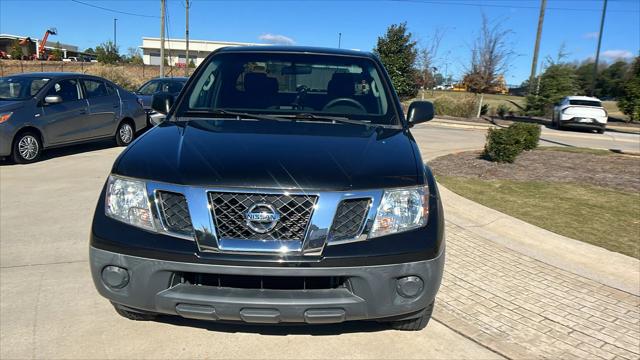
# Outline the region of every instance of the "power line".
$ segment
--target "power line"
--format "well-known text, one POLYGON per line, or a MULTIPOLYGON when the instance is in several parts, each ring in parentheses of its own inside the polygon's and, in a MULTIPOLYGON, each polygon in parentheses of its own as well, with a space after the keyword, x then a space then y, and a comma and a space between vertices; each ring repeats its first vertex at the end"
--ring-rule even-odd
MULTIPOLYGON (((422 0, 391 0, 398 2, 408 2, 429 4, 442 5, 466 6, 479 7, 505 8, 524 9, 540 9, 536 6, 508 5, 496 4, 474 3, 451 1, 444 1, 422 0)), ((574 11, 596 11, 600 12, 602 9, 588 8, 579 8, 557 7, 547 7, 547 10, 574 11)), ((626 9, 628 10, 609 10, 609 12, 640 12, 640 10, 626 9)))
POLYGON ((116 13, 133 16, 149 18, 158 18, 158 16, 149 15, 133 13, 108 8, 93 4, 77 0, 70 0, 73 2, 87 6, 111 12, 116 13))

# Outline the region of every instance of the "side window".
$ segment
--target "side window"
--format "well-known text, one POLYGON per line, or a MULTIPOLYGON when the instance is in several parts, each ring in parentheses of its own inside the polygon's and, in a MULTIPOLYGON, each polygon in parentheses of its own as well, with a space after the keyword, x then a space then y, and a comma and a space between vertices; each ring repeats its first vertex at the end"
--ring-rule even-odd
POLYGON ((115 88, 111 83, 107 82, 105 82, 106 87, 107 91, 108 96, 117 95, 117 92, 115 88))
POLYGON ((57 95, 61 97, 64 102, 68 102, 75 101, 81 99, 80 90, 78 86, 78 81, 74 79, 69 79, 56 82, 48 91, 47 96, 52 95, 57 95))
POLYGON ((107 96, 109 95, 106 84, 102 81, 90 79, 83 79, 82 81, 84 85, 87 94, 87 98, 90 99, 107 96))

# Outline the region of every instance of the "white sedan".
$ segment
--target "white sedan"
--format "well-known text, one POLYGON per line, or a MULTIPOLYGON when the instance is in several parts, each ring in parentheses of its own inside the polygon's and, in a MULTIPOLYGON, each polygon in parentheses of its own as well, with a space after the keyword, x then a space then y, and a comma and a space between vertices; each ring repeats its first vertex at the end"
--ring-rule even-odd
POLYGON ((603 107, 601 101, 595 97, 577 96, 567 96, 554 106, 552 118, 552 124, 554 128, 560 129, 564 127, 578 127, 587 128, 595 130, 599 133, 604 133, 608 118, 608 113, 603 107))

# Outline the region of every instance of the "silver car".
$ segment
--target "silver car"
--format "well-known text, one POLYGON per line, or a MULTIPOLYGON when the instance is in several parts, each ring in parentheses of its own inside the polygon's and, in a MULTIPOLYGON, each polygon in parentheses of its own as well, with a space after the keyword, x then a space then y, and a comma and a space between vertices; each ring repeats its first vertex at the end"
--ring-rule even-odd
POLYGON ((118 145, 126 147, 134 138, 136 133, 146 127, 146 118, 141 101, 133 94, 105 79, 89 75, 69 73, 29 73, 0 78, 0 157, 11 157, 15 163, 28 163, 37 161, 44 149, 78 143, 114 138, 118 145))

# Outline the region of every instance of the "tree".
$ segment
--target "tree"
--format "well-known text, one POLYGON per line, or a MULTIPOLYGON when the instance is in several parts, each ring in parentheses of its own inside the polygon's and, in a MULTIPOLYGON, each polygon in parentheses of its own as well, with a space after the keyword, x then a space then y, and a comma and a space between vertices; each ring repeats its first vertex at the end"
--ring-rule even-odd
POLYGON ((373 51, 380 59, 386 68, 388 72, 394 87, 398 95, 402 100, 415 97, 418 91, 418 85, 416 82, 418 75, 415 66, 417 55, 416 43, 412 38, 412 34, 407 32, 406 22, 399 24, 394 24, 388 27, 385 36, 378 37, 376 47, 373 51))
POLYGON ((88 48, 84 50, 84 53, 93 55, 95 54, 95 50, 92 48, 88 48))
POLYGON ((597 97, 606 98, 612 98, 616 99, 622 96, 625 83, 625 77, 629 71, 629 63, 622 61, 616 61, 616 62, 607 67, 600 73, 596 82, 596 87, 597 97))
POLYGON ((511 33, 511 30, 502 30, 500 22, 491 23, 488 19, 483 13, 480 32, 474 43, 471 53, 471 63, 464 77, 463 82, 470 91, 480 95, 480 100, 478 106, 477 116, 479 117, 481 112, 484 93, 488 92, 500 85, 499 75, 503 74, 513 53, 507 41, 511 33))
POLYGON ((622 88, 620 99, 618 101, 618 106, 623 113, 629 116, 630 120, 634 121, 640 120, 640 56, 635 58, 635 59, 630 70, 627 75, 625 84, 622 88))
POLYGON ((427 46, 419 50, 417 58, 417 64, 419 75, 417 80, 420 87, 424 89, 428 89, 440 84, 443 82, 442 75, 436 73, 437 69, 435 65, 437 55, 440 43, 444 35, 443 29, 436 29, 427 46), (440 82, 438 83, 437 75, 439 75, 440 82))
POLYGON ((96 47, 95 51, 98 62, 109 64, 114 64, 120 61, 121 59, 118 48, 112 41, 107 41, 96 47))
POLYGON ((63 56, 63 53, 61 49, 61 45, 60 42, 56 42, 54 46, 56 47, 51 51, 52 60, 58 61, 62 60, 63 56))
POLYGON ((126 61, 132 64, 140 65, 143 64, 143 59, 139 48, 135 47, 129 47, 127 51, 128 51, 128 55, 126 57, 126 61))
POLYGON ((19 60, 23 58, 23 53, 21 45, 19 44, 19 40, 15 40, 12 45, 10 51, 11 60, 12 59, 19 60))
POLYGON ((537 94, 529 94, 527 97, 527 103, 526 108, 528 114, 539 116, 550 114, 553 105, 566 96, 573 95, 578 91, 578 85, 576 77, 576 69, 573 65, 565 63, 558 63, 553 62, 545 70, 536 81, 539 81, 539 88, 537 94))

